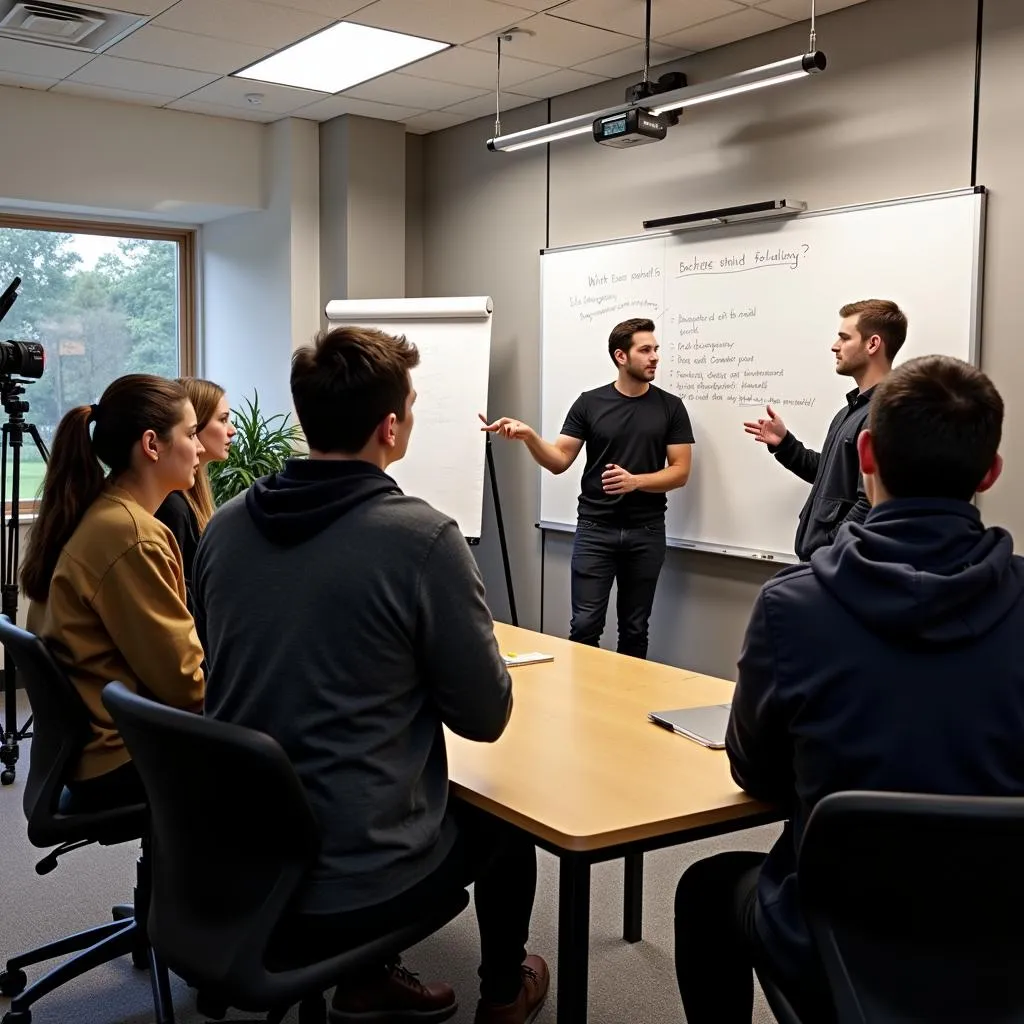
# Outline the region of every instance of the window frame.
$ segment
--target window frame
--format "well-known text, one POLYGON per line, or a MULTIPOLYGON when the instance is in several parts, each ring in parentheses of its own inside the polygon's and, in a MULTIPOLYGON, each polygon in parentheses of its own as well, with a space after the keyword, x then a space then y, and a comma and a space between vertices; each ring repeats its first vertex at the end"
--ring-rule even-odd
MULTIPOLYGON (((79 234, 91 234, 111 237, 176 242, 178 247, 178 329, 179 375, 185 377, 195 375, 197 364, 197 228, 138 222, 81 218, 0 212, 0 228, 79 234)), ((22 498, 19 502, 19 516, 35 514, 38 500, 22 498)), ((9 499, 4 509, 5 518, 12 513, 9 499)), ((0 282, 1 289, 10 282, 0 282)), ((0 324, 0 335, 4 325, 0 324)))

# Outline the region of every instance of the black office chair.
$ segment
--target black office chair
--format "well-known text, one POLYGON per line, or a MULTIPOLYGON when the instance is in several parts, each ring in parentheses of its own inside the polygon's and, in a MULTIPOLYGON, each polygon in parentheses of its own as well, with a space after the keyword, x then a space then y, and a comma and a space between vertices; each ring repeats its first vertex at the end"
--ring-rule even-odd
POLYGON ((756 973, 767 1003, 778 1024, 818 1024, 818 1022, 805 1021, 798 1013, 787 995, 780 986, 776 978, 764 968, 757 967, 756 973))
POLYGON ((51 991, 94 968, 130 953, 137 966, 150 966, 157 1021, 166 1024, 170 1004, 167 972, 156 960, 145 936, 144 924, 149 884, 144 835, 148 813, 144 804, 93 813, 68 813, 63 807, 66 799, 65 783, 81 751, 92 735, 85 705, 42 641, 0 614, 0 641, 13 661, 30 700, 34 718, 33 735, 23 803, 30 843, 39 848, 56 847, 35 866, 38 874, 46 874, 56 868, 59 856, 93 843, 112 845, 143 838, 143 855, 139 860, 134 907, 115 907, 113 920, 9 959, 0 977, 0 994, 14 997, 1 1024, 30 1024, 32 1004, 51 991), (78 954, 49 971, 28 988, 24 968, 73 952, 78 954))
POLYGON ((814 933, 833 993, 839 1024, 902 1024, 942 1021, 969 1021, 973 1024, 1024 1022, 1024 886, 1021 875, 1024 858, 1024 799, 939 796, 873 792, 843 792, 827 796, 812 811, 798 856, 798 876, 804 911, 814 933))
POLYGON ((103 699, 127 745, 143 781, 151 808, 153 889, 148 924, 149 939, 167 965, 201 993, 199 1008, 208 1016, 222 1017, 229 1008, 268 1013, 268 1022, 280 1022, 293 1004, 300 1004, 300 1024, 320 1024, 327 1016, 322 994, 342 976, 385 961, 438 930, 466 907, 469 895, 460 889, 440 913, 312 965, 286 966, 267 962, 274 932, 319 852, 320 832, 296 772, 278 743, 263 733, 158 705, 113 682, 104 689, 103 699))

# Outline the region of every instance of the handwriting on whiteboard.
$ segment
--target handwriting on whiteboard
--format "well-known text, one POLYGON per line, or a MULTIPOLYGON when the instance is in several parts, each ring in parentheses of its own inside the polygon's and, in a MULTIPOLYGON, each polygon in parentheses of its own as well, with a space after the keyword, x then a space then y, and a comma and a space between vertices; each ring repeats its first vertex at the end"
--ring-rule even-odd
POLYGON ((678 262, 676 278, 717 274, 740 273, 758 269, 781 268, 796 270, 811 248, 806 242, 788 247, 766 248, 754 248, 738 254, 711 258, 696 256, 690 256, 678 262))

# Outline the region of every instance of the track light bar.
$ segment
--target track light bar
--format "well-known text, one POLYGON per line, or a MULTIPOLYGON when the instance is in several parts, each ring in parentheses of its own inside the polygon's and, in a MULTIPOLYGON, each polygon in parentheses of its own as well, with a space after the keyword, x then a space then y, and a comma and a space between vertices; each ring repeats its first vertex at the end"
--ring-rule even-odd
POLYGON ((827 63, 824 52, 815 51, 715 80, 651 96, 633 103, 603 109, 489 139, 487 143, 488 150, 509 152, 558 141, 577 135, 592 134, 594 120, 607 115, 619 114, 639 106, 657 115, 749 91, 802 78, 825 70, 827 63))
POLYGON ((757 89, 799 79, 823 71, 827 63, 824 52, 816 51, 742 72, 713 81, 684 87, 672 93, 666 93, 653 98, 658 105, 651 105, 651 112, 657 114, 673 111, 757 89))

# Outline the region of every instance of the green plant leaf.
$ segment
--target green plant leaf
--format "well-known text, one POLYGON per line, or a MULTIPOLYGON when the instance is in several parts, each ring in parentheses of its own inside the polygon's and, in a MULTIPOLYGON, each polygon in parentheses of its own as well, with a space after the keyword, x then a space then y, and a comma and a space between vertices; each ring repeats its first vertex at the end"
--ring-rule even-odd
POLYGON ((259 407, 258 392, 254 391, 252 400, 243 397, 241 409, 232 410, 232 418, 236 431, 227 460, 209 464, 209 473, 215 504, 220 505, 246 490, 259 478, 280 470, 288 458, 299 452, 303 439, 301 428, 290 422, 290 415, 280 413, 265 417, 259 407))

